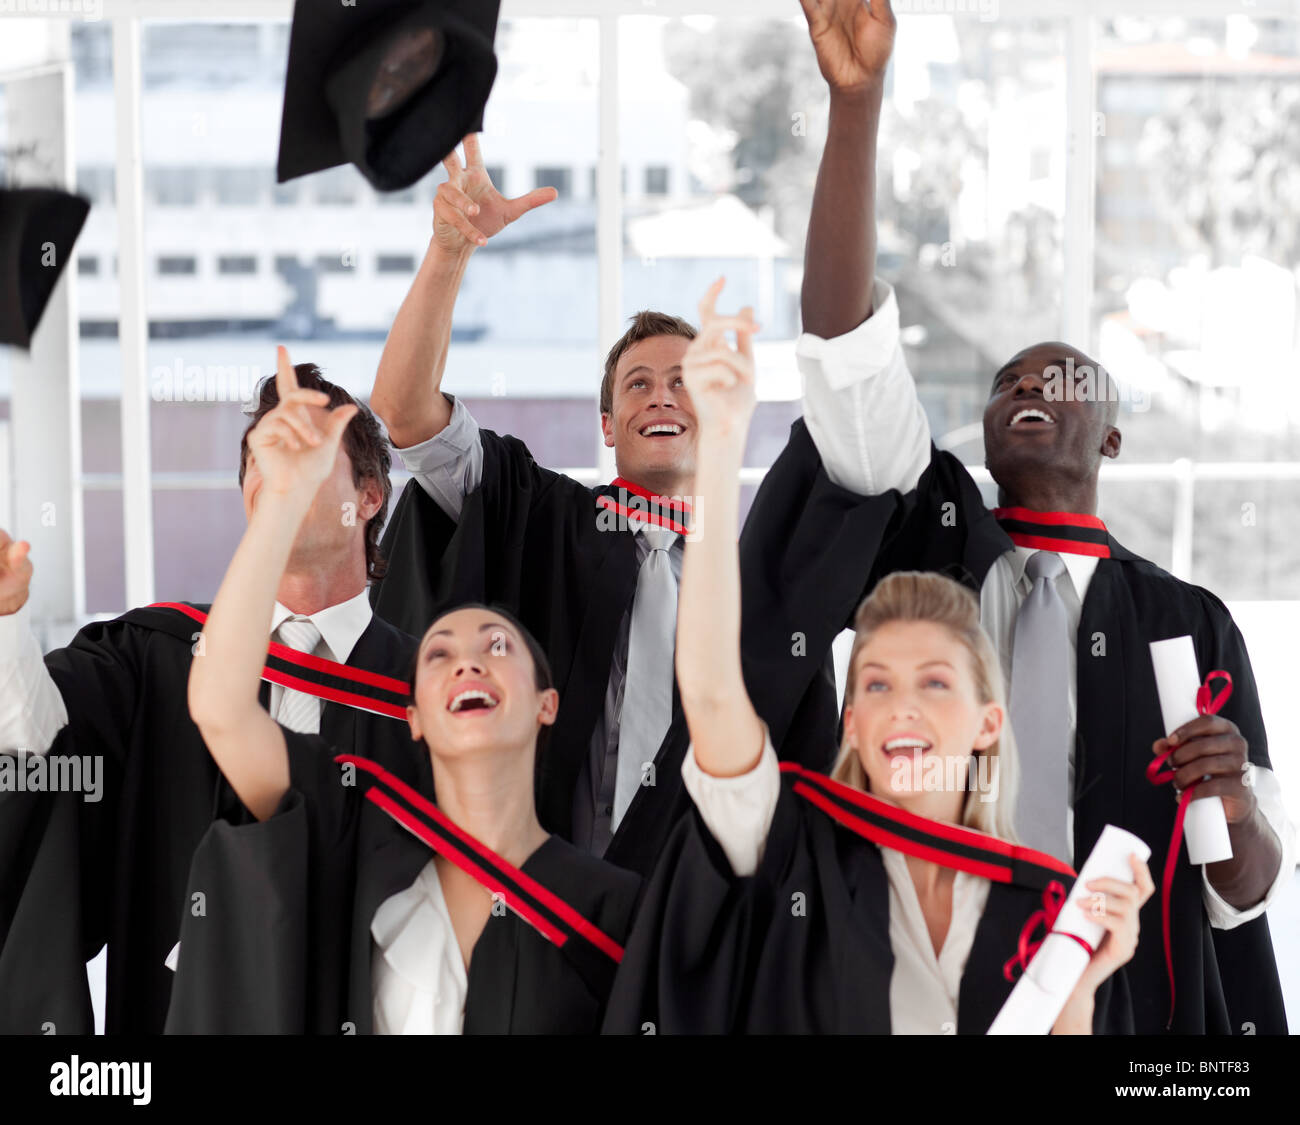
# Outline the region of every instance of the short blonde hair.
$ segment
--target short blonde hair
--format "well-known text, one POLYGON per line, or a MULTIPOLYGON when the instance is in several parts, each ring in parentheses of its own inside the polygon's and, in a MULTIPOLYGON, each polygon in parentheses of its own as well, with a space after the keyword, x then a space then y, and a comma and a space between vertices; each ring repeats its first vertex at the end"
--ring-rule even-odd
MULTIPOLYGON (((968 650, 977 698, 982 703, 996 703, 1006 711, 1001 669, 995 649, 980 625, 978 601, 973 593, 952 579, 934 572, 896 572, 884 578, 858 608, 845 690, 845 706, 853 701, 858 657, 862 649, 882 626, 898 622, 928 622, 943 626, 968 650)), ((981 753, 988 759, 990 772, 997 778, 996 799, 985 801, 967 791, 961 824, 1014 842, 1014 813, 1018 774, 1017 753, 1008 718, 1003 724, 999 739, 981 753)), ((868 790, 867 778, 858 754, 844 738, 831 775, 833 779, 864 791, 868 790)))

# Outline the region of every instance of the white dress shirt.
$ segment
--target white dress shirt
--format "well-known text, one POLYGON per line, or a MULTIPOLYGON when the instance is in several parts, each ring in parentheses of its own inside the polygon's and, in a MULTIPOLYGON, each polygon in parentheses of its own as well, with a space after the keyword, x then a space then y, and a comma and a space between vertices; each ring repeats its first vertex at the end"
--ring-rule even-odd
MULTIPOLYGON (((67 708, 60 691, 48 671, 30 624, 27 605, 14 614, 0 616, 0 751, 46 752, 68 720, 67 708)), ((372 615, 367 590, 311 616, 329 653, 318 649, 320 655, 344 664, 359 639, 369 625, 372 615)), ((276 601, 268 637, 291 615, 291 610, 276 601)), ((271 684, 270 715, 276 716, 284 689, 271 684)))
MULTIPOLYGON (((346 601, 325 608, 307 617, 321 634, 321 643, 314 653, 319 657, 345 664, 354 647, 371 622, 372 612, 367 588, 346 601)), ((276 630, 294 613, 277 600, 274 606, 269 636, 274 637, 276 630)), ((278 717, 285 690, 280 684, 272 684, 268 711, 273 718, 278 717)), ((318 706, 323 706, 322 701, 317 700, 318 706)))
MULTIPOLYGON (((955 1034, 960 983, 988 897, 990 882, 984 877, 960 871, 954 873, 950 923, 940 951, 936 954, 905 855, 889 847, 880 847, 889 887, 889 937, 894 959, 889 995, 890 1025, 893 1034, 955 1034)), ((779 764, 768 732, 764 725, 764 747, 758 764, 746 774, 725 778, 712 777, 700 768, 691 745, 682 768, 685 785, 707 826, 739 877, 752 875, 758 868, 780 793, 779 764)))
POLYGON ((410 887, 389 897, 377 910, 371 924, 373 1020, 374 1034, 461 1034, 468 986, 467 973, 433 858, 429 860, 410 887))
MULTIPOLYGON (((871 327, 869 349, 876 365, 862 362, 839 372, 833 385, 841 395, 851 391, 855 379, 876 388, 870 422, 875 450, 852 457, 823 458, 828 475, 833 482, 862 495, 873 495, 893 486, 905 491, 913 488, 930 460, 930 430, 899 344, 897 308, 891 291, 885 304, 877 297, 877 311, 858 331, 871 327), (880 480, 891 478, 904 483, 881 486, 880 480)), ((1295 870, 1299 848, 1296 829, 1286 814, 1280 785, 1272 769, 1254 769, 1254 788, 1260 811, 1281 842, 1282 857, 1277 876, 1262 901, 1243 911, 1231 906, 1213 889, 1203 868, 1203 896, 1208 918, 1215 928, 1231 929, 1258 916, 1271 904, 1295 870)), ((1005 684, 1009 690, 1015 617, 1030 588, 1024 569, 1033 549, 1017 547, 997 559, 981 586, 981 623, 999 653, 1005 684)), ((1077 634, 1084 599, 1098 560, 1093 557, 1060 552, 1067 571, 1055 580, 1069 615, 1071 640, 1069 648, 1070 784, 1073 793, 1074 735, 1077 724, 1077 634)), ((806 403, 825 393, 810 377, 805 386, 806 403)), ((809 429, 820 449, 822 438, 810 422, 809 429)), ((1066 839, 1073 840, 1072 815, 1070 811, 1066 839)), ((842 449, 842 441, 827 446, 842 449)), ((1164 841, 1149 841, 1156 848, 1164 841)))

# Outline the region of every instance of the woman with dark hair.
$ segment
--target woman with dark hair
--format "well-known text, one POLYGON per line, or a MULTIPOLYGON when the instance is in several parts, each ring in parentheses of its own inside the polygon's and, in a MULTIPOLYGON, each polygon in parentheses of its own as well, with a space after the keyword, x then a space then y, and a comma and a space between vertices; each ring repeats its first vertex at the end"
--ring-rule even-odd
POLYGON ((353 405, 328 409, 324 394, 300 388, 282 348, 278 365, 279 402, 248 435, 248 445, 264 479, 261 500, 227 571, 204 628, 204 659, 195 661, 189 684, 189 708, 220 770, 256 823, 216 822, 194 855, 189 886, 204 912, 186 920, 168 1031, 584 1033, 598 1030, 638 890, 638 879, 545 833, 534 810, 534 769, 539 737, 555 720, 558 699, 543 652, 508 612, 472 603, 441 613, 419 642, 406 709, 420 784, 412 787, 364 757, 335 754, 320 738, 279 727, 257 704, 258 681, 266 653, 260 623, 269 615, 280 570, 321 478, 330 472, 353 405))

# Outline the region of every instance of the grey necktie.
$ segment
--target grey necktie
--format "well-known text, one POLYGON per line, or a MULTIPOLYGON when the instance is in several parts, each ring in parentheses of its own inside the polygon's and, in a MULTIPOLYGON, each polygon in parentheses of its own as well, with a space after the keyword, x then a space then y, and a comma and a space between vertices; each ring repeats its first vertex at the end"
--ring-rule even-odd
POLYGON ((611 828, 616 830, 642 782, 644 766, 653 762, 672 719, 673 665, 678 587, 668 552, 676 539, 676 532, 656 525, 642 524, 637 531, 651 548, 640 565, 631 615, 628 657, 619 730, 617 769, 611 828))
POLYGON ((1065 604, 1056 587, 1056 579, 1066 568, 1058 553, 1040 550, 1030 557, 1025 570, 1034 585, 1017 612, 1014 632, 1010 702, 1011 723, 1019 753, 1021 784, 1015 823, 1021 843, 1068 862, 1070 853, 1066 836, 1068 793, 1069 716, 1068 709, 1068 618, 1065 604))
MULTIPOLYGON (((283 688, 279 707, 275 717, 281 725, 298 732, 319 734, 321 703, 317 697, 290 688, 283 688)), ((275 634, 280 643, 305 654, 313 654, 320 645, 322 635, 310 618, 294 615, 284 621, 275 634)))

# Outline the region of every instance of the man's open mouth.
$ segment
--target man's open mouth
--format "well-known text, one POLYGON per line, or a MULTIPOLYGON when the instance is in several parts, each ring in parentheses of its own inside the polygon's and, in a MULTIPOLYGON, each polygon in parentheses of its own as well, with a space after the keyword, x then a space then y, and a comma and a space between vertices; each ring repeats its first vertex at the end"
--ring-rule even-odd
POLYGON ((1042 426, 1052 426, 1056 424, 1054 418, 1044 410, 1032 407, 1028 407, 1015 411, 1008 422, 1008 428, 1034 428, 1042 426))
POLYGON ((638 431, 642 437, 673 437, 681 435, 684 431, 684 427, 675 423, 660 422, 647 425, 638 431))

